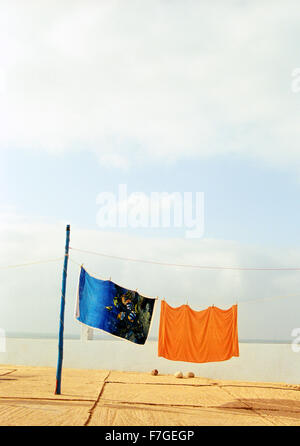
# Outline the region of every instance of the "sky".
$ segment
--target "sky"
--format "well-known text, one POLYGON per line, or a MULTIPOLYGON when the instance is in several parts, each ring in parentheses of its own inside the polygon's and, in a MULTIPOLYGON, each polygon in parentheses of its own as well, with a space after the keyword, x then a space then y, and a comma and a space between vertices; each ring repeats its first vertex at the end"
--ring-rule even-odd
MULTIPOLYGON (((9 265, 63 257, 65 225, 71 223, 71 246, 113 255, 164 262, 219 266, 256 267, 300 267, 300 212, 299 208, 300 176, 299 123, 300 116, 299 1, 261 1, 182 1, 154 0, 150 2, 111 0, 94 1, 88 0, 39 1, 1 0, 0 5, 0 302, 0 326, 10 333, 58 333, 62 261, 9 269, 1 268, 9 265), (99 193, 108 192, 117 195, 119 184, 126 184, 129 195, 140 191, 149 197, 152 192, 181 193, 204 192, 204 231, 201 238, 187 239, 183 227, 103 228, 98 225, 99 193)), ((239 302, 239 334, 242 339, 290 340, 293 328, 300 326, 300 277, 298 271, 212 271, 151 265, 109 259, 71 250, 67 294, 65 333, 70 335, 79 334, 80 328, 73 318, 80 263, 101 278, 109 278, 122 285, 149 295, 163 297, 174 307, 186 302, 198 311, 212 304, 225 308, 239 302)), ((150 336, 157 337, 159 314, 158 307, 150 336)))

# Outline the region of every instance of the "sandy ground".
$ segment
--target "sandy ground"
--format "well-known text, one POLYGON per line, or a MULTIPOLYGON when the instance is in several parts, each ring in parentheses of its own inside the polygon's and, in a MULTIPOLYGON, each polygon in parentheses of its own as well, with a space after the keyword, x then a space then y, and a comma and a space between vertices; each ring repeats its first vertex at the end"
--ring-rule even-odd
POLYGON ((250 383, 234 381, 216 380, 200 377, 178 379, 171 375, 161 375, 155 376, 145 373, 121 372, 105 370, 85 370, 63 369, 62 396, 54 395, 55 379, 55 368, 15 366, 0 366, 0 425, 12 426, 25 425, 77 425, 132 426, 136 425, 157 426, 228 425, 300 425, 300 386, 277 383, 250 383))

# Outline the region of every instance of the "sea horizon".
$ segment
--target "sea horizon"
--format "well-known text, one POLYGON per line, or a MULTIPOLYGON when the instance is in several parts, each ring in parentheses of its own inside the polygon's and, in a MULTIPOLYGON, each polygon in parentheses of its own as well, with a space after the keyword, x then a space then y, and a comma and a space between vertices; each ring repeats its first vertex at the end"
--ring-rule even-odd
MULTIPOLYGON (((58 339, 58 333, 47 333, 25 332, 6 332, 6 338, 10 339, 15 338, 20 339, 24 338, 25 339, 58 339)), ((292 339, 282 339, 278 340, 268 339, 239 339, 239 343, 251 343, 255 344, 256 343, 261 344, 265 343, 270 344, 290 344, 292 339)), ((99 334, 98 332, 94 334, 93 340, 95 341, 99 340, 104 341, 109 341, 116 340, 116 338, 103 334, 99 334)), ((80 333, 76 334, 65 334, 64 337, 65 340, 80 340, 80 333)), ((149 337, 148 340, 151 341, 156 341, 159 339, 156 337, 149 337)))

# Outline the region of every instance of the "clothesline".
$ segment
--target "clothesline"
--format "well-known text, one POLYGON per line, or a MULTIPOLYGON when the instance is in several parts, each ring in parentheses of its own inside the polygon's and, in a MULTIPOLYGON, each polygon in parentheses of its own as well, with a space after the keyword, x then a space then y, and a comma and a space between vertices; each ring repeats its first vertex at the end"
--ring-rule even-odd
POLYGON ((211 270, 229 270, 262 271, 300 271, 300 267, 247 267, 213 266, 198 265, 188 264, 182 264, 161 262, 149 260, 141 259, 130 258, 118 256, 111 255, 98 252, 85 250, 77 248, 70 247, 71 250, 109 258, 126 261, 159 265, 163 266, 178 267, 193 268, 211 270))
MULTIPOLYGON (((140 263, 154 264, 156 265, 176 267, 193 268, 211 270, 227 270, 250 271, 300 271, 300 267, 244 267, 210 266, 204 265, 182 264, 161 262, 142 259, 129 258, 125 257, 111 255, 98 252, 90 251, 77 248, 70 247, 71 250, 100 256, 124 261, 128 261, 140 263)), ((53 262, 58 261, 63 259, 65 257, 58 257, 58 258, 35 261, 30 262, 21 264, 17 264, 4 266, 0 266, 0 269, 14 268, 33 265, 43 263, 53 262)))
MULTIPOLYGON (((244 300, 235 299, 239 305, 242 304, 246 303, 261 302, 267 300, 277 299, 282 298, 287 298, 299 296, 300 298, 300 293, 292 293, 294 294, 283 295, 279 295, 261 298, 244 300)), ((71 257, 69 257, 69 260, 74 264, 81 268, 83 264, 76 261, 71 257)), ((96 273, 94 272, 89 270, 90 272, 98 278, 102 280, 111 280, 111 276, 109 279, 105 279, 101 277, 96 273)), ((217 301, 217 299, 210 299, 210 301, 218 302, 217 301)), ((164 298, 159 298, 158 296, 157 300, 164 300, 164 298)))
POLYGON ((63 258, 65 257, 60 257, 58 258, 50 259, 35 261, 30 262, 21 264, 17 264, 4 266, 0 266, 0 269, 6 269, 22 267, 28 266, 45 263, 53 262, 61 260, 65 259, 63 258))
MULTIPOLYGON (((85 252, 87 253, 99 255, 105 257, 115 258, 121 260, 126 260, 138 262, 159 264, 169 266, 179 266, 199 268, 208 269, 235 269, 244 270, 245 268, 215 267, 202 267, 198 265, 186 265, 170 264, 159 262, 155 262, 144 260, 132 259, 124 258, 126 257, 113 256, 75 248, 69 248, 75 251, 85 252)), ((65 257, 60 257, 56 258, 34 261, 26 263, 9 265, 5 266, 0 266, 0 270, 13 268, 24 267, 33 265, 53 262, 63 260, 65 257)), ((300 296, 299 292, 294 294, 284 295, 280 295, 255 299, 241 300, 237 300, 239 304, 248 303, 261 302, 266 300, 270 300, 280 298, 288 298, 293 297, 300 296)), ((300 268, 263 268, 265 270, 300 270, 300 268)), ((80 267, 83 265, 72 259, 74 258, 69 257, 70 261, 80 267)), ((253 270, 254 268, 250 268, 246 268, 247 270, 253 270)), ((262 268, 255 268, 256 270, 261 270, 262 268)), ((108 279, 111 280, 111 278, 108 279)))

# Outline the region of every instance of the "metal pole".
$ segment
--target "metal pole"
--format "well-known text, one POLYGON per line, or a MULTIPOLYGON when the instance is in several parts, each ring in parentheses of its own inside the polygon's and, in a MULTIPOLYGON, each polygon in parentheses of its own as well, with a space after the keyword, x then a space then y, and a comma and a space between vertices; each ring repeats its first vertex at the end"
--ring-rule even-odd
POLYGON ((69 252, 70 232, 70 225, 66 225, 66 242, 65 249, 64 266, 62 280, 61 306, 60 311, 59 339, 58 350, 58 357, 56 377, 56 383, 55 394, 61 395, 61 376, 62 372, 63 352, 63 345, 64 323, 65 302, 66 288, 67 275, 68 259, 69 252))

